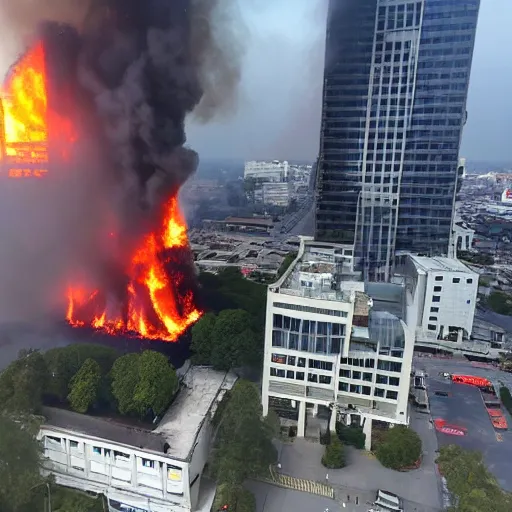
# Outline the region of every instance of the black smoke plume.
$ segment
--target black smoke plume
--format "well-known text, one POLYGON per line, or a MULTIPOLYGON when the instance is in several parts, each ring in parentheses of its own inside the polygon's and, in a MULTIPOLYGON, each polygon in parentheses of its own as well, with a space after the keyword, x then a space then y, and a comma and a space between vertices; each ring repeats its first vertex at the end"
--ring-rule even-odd
MULTIPOLYGON (((28 214, 17 228, 16 239, 23 230, 26 263, 37 254, 39 259, 32 272, 37 273, 43 259, 44 274, 21 280, 26 284, 16 291, 21 300, 24 295, 46 299, 57 281, 66 281, 65 274, 81 268, 98 283, 111 288, 123 288, 126 278, 123 274, 126 254, 161 214, 162 203, 175 194, 197 167, 198 155, 186 145, 185 118, 194 111, 198 118, 206 121, 235 104, 243 45, 238 35, 243 31, 235 0, 43 0, 37 8, 26 0, 21 0, 14 5, 10 0, 0 0, 0 13, 11 17, 11 31, 18 27, 26 41, 43 40, 46 52, 49 108, 72 119, 79 133, 79 143, 72 164, 51 162, 47 181, 51 180, 52 173, 68 174, 57 186, 54 182, 40 197, 48 214, 43 221, 38 217, 38 235, 29 240, 32 228, 28 214), (116 247, 106 244, 102 230, 108 222, 110 213, 115 217, 116 247), (33 286, 43 291, 39 295, 33 286)), ((59 126, 49 126, 50 147, 59 126)), ((14 262, 8 276, 11 289, 21 284, 13 285, 14 262)), ((0 296, 0 309, 6 299, 0 296)), ((10 259, 17 251, 10 248, 10 259)))

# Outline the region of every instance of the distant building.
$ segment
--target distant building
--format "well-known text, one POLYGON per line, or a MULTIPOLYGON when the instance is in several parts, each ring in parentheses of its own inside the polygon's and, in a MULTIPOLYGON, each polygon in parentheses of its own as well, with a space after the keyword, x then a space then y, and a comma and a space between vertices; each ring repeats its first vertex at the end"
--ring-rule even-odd
POLYGON ((266 182, 278 182, 287 181, 289 165, 287 161, 282 161, 275 160, 271 161, 249 161, 245 163, 244 174, 244 179, 251 178, 257 180, 263 180, 266 182))
POLYGON ((403 287, 390 285, 393 293, 388 293, 386 301, 379 300, 382 290, 370 290, 360 279, 360 274, 353 271, 353 246, 317 242, 303 236, 297 258, 278 282, 268 287, 262 395, 264 415, 272 408, 280 416, 282 424, 296 430, 298 436, 318 437, 319 431, 334 430, 335 421, 361 425, 366 435, 366 446, 370 448, 373 419, 395 424, 408 424, 408 392, 414 341, 413 335, 399 316, 403 314, 403 287))
POLYGON ((182 388, 174 402, 154 430, 119 422, 109 418, 95 417, 55 408, 45 408, 44 413, 46 421, 41 427, 38 436, 43 445, 45 458, 45 472, 53 475, 58 484, 88 492, 101 493, 107 497, 109 512, 146 512, 155 511, 192 512, 203 506, 202 510, 210 510, 215 492, 215 485, 202 480, 202 474, 210 451, 213 431, 211 420, 219 402, 237 379, 232 375, 206 368, 193 367, 186 374, 182 388))

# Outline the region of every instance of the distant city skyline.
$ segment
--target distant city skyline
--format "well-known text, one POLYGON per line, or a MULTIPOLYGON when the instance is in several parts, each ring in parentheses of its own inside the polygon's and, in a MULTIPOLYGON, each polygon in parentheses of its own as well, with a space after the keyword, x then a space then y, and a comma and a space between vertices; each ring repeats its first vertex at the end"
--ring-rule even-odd
MULTIPOLYGON (((249 28, 247 53, 244 66, 240 100, 234 116, 202 126, 189 121, 188 142, 204 158, 216 158, 314 160, 318 152, 327 0, 281 0, 270 3, 258 0, 240 2, 249 28)), ((468 101, 468 121, 463 133, 461 155, 472 161, 507 164, 512 161, 512 148, 508 137, 512 130, 512 99, 508 93, 512 88, 512 72, 509 65, 508 48, 512 47, 512 36, 508 24, 512 16, 512 3, 508 0, 482 0, 476 42, 468 101)))

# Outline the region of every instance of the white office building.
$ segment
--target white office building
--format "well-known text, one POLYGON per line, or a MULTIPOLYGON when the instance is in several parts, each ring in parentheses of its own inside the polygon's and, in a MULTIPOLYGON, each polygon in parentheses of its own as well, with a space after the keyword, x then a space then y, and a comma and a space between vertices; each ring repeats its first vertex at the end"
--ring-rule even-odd
POLYGON ((41 427, 38 437, 43 443, 45 458, 45 472, 53 474, 58 484, 85 491, 104 494, 107 498, 109 511, 152 512, 189 512, 193 511, 210 512, 215 493, 215 484, 201 478, 210 450, 213 430, 211 420, 219 402, 227 390, 232 388, 237 377, 207 368, 193 367, 186 374, 179 394, 156 428, 152 430, 107 418, 90 416, 54 408, 45 408, 44 413, 46 421, 41 427))
POLYGON ((365 285, 353 271, 353 247, 343 245, 317 242, 303 236, 298 256, 279 281, 268 288, 262 396, 264 415, 271 407, 281 418, 282 424, 296 430, 297 435, 317 437, 321 430, 334 429, 337 420, 346 424, 357 423, 362 426, 366 436, 366 445, 370 449, 372 421, 376 420, 392 424, 408 424, 408 396, 414 337, 401 318, 404 312, 404 286, 384 283, 365 285))
POLYGON ((431 258, 412 255, 404 255, 399 257, 400 263, 397 267, 397 272, 405 276, 407 309, 406 322, 415 330, 417 339, 429 339, 453 342, 461 342, 468 339, 472 333, 478 287, 478 274, 472 271, 459 260, 442 257, 435 257, 431 258))

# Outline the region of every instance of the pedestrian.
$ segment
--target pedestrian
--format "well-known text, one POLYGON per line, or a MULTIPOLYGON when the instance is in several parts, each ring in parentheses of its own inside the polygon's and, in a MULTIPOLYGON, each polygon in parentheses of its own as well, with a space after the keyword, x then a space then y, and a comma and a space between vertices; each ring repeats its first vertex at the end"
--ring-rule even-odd
POLYGON ((329 479, 329 475, 327 472, 326 477, 326 478, 327 483, 329 479))
POLYGON ((280 462, 278 462, 277 466, 279 470, 281 470, 281 466, 282 467, 280 462))

